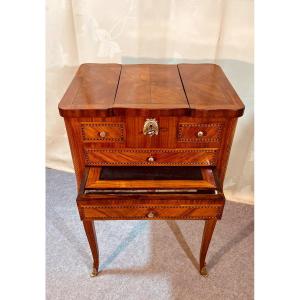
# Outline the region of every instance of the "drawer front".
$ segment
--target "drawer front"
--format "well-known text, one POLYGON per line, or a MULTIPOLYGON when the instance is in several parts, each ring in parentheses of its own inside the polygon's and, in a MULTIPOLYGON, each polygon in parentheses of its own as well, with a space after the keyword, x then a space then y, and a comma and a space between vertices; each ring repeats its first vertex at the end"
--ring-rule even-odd
POLYGON ((99 165, 97 166, 106 165, 138 165, 157 166, 161 165, 180 166, 184 166, 188 165, 193 166, 212 166, 216 164, 218 149, 210 148, 203 148, 198 149, 120 149, 116 150, 106 149, 85 149, 85 161, 87 165, 92 166, 99 165))
MULTIPOLYGON (((120 118, 104 118, 96 120, 90 119, 81 119, 79 126, 80 140, 85 144, 90 143, 95 145, 102 144, 106 148, 142 148, 163 148, 167 149, 186 148, 219 148, 226 128, 226 124, 225 120, 213 120, 192 118, 162 117, 152 118, 157 121, 158 126, 158 130, 157 134, 151 135, 145 134, 144 130, 147 123, 147 117, 126 117, 120 118)), ((98 146, 93 146, 89 148, 95 148, 98 146)))
POLYGON ((186 206, 182 205, 174 206, 129 206, 96 206, 88 206, 88 205, 81 209, 81 214, 83 219, 152 219, 208 219, 215 218, 220 219, 222 215, 223 206, 215 205, 193 206, 186 206))
POLYGON ((178 133, 177 140, 180 142, 184 142, 207 143, 220 143, 221 141, 223 132, 224 124, 220 123, 208 123, 204 124, 200 123, 179 123, 178 126, 178 133))
POLYGON ((81 124, 81 128, 82 138, 84 142, 124 142, 125 140, 125 123, 121 122, 82 122, 81 124))

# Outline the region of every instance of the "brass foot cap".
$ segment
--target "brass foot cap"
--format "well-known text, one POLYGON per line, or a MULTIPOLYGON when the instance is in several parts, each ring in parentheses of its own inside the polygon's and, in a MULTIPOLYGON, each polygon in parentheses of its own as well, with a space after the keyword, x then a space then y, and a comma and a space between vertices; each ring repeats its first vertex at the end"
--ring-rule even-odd
POLYGON ((206 266, 202 267, 200 270, 200 274, 204 277, 208 277, 208 273, 206 267, 206 266))
POLYGON ((99 273, 97 269, 95 268, 93 268, 92 273, 91 272, 90 277, 96 277, 98 274, 99 273))

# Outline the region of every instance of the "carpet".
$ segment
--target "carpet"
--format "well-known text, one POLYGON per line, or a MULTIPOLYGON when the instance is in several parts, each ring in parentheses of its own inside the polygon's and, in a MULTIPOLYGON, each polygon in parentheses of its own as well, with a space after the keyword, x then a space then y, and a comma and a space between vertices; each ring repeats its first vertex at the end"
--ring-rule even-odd
POLYGON ((253 260, 254 244, 253 237, 254 221, 254 206, 227 201, 225 207, 222 220, 217 223, 207 257, 207 266, 209 273, 209 277, 205 278, 199 275, 198 268, 199 252, 204 222, 191 220, 175 221, 99 221, 95 223, 100 253, 100 265, 101 273, 95 278, 89 278, 92 260, 83 227, 78 214, 75 200, 76 196, 75 176, 73 174, 46 168, 46 295, 47 299, 102 299, 129 299, 136 300, 153 299, 157 300, 222 299, 253 299, 253 260))

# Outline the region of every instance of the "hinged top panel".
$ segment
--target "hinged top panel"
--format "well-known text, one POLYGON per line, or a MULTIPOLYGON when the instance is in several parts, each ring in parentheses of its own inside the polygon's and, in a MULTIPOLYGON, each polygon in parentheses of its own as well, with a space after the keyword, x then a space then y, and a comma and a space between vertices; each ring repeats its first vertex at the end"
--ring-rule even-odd
POLYGON ((242 115, 244 110, 244 105, 237 94, 220 67, 214 64, 180 64, 178 67, 189 103, 191 110, 194 115, 205 115, 214 113, 220 115, 237 117, 242 115))
POLYGON ((122 68, 118 89, 113 107, 116 108, 151 109, 168 110, 184 109, 188 110, 189 106, 181 81, 177 66, 177 65, 142 64, 140 65, 123 65, 122 68))
POLYGON ((190 116, 238 117, 243 114, 244 106, 220 67, 213 64, 189 64, 171 65, 153 64, 131 65, 107 64, 82 64, 59 105, 60 114, 65 117, 97 117, 123 115, 123 114, 152 116, 157 115, 171 116, 175 115, 182 116, 190 116))
POLYGON ((91 63, 87 64, 82 64, 79 68, 75 76, 65 94, 59 104, 59 109, 61 116, 68 117, 96 116, 100 114, 103 116, 110 110, 114 102, 117 87, 121 70, 121 65, 117 64, 98 64, 91 63))

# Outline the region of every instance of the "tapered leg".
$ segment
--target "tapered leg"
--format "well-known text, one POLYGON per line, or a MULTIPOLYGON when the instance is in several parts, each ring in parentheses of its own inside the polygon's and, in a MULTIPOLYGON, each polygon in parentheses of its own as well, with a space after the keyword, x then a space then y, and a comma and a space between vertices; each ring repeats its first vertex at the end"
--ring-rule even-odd
POLYGON ((205 262, 206 256, 209 246, 214 230, 217 220, 218 219, 210 219, 205 221, 205 224, 203 232, 201 247, 200 254, 200 274, 203 276, 208 276, 208 273, 206 269, 206 265, 205 262))
POLYGON ((83 223, 87 238, 89 243, 93 258, 93 267, 91 275, 91 277, 97 276, 98 272, 99 264, 99 254, 97 242, 96 234, 95 230, 94 221, 91 221, 83 220, 83 223))

